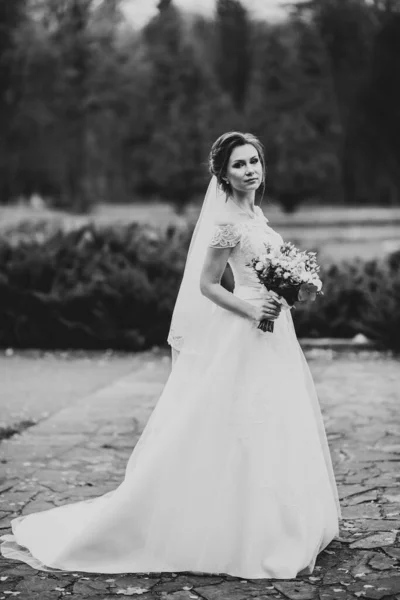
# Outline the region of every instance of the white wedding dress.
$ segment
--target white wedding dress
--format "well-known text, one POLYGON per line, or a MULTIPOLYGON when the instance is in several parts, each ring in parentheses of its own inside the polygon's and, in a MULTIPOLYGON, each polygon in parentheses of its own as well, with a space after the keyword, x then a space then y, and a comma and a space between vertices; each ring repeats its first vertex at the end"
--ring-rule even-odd
MULTIPOLYGON (((223 573, 249 579, 262 578, 290 579, 301 573, 311 573, 318 555, 338 533, 340 510, 335 480, 322 418, 311 375, 294 331, 290 310, 284 310, 276 321, 274 333, 258 331, 256 323, 216 306, 204 337, 205 351, 196 356, 180 352, 160 398, 128 462, 124 479, 116 490, 94 499, 62 506, 14 519, 12 523, 13 535, 3 536, 2 554, 23 561, 38 569, 104 573, 181 572, 223 573)), ((234 294, 250 302, 261 302, 264 292, 247 262, 262 249, 264 242, 279 244, 283 241, 269 226, 260 208, 252 218, 231 205, 230 221, 215 225, 210 245, 233 248, 229 261, 235 280, 234 294)))

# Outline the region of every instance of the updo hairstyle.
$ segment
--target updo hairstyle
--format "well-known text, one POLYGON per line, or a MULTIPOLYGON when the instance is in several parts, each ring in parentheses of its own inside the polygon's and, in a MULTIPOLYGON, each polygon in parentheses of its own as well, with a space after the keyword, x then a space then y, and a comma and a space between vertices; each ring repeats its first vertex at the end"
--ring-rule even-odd
POLYGON ((250 144, 254 146, 258 153, 262 165, 263 173, 263 178, 260 186, 257 191, 263 197, 265 190, 265 175, 266 169, 264 151, 263 145, 257 137, 250 133, 244 133, 235 131, 231 131, 221 135, 213 144, 209 156, 209 172, 216 177, 219 185, 223 191, 227 194, 227 196, 231 194, 231 185, 223 179, 226 175, 229 158, 232 152, 235 147, 250 144))

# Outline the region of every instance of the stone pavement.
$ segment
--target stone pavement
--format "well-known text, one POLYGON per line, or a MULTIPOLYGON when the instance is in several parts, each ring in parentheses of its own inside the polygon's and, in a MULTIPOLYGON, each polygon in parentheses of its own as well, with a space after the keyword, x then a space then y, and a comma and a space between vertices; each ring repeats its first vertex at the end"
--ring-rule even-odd
POLYGON ((0 353, 0 380, 1 384, 0 403, 0 440, 16 431, 26 428, 48 417, 62 408, 87 396, 91 393, 130 372, 140 361, 140 355, 131 355, 108 350, 99 352, 75 351, 71 352, 63 351, 53 352, 37 350, 26 350, 18 352, 8 349, 0 353))
MULTIPOLYGON (((292 580, 245 580, 224 575, 206 575, 186 573, 109 575, 38 572, 21 563, 0 558, 0 600, 15 597, 21 600, 60 600, 65 597, 105 600, 127 596, 139 597, 143 600, 239 600, 276 598, 293 600, 366 598, 400 600, 400 374, 399 361, 376 353, 343 354, 330 351, 311 351, 307 354, 317 386, 335 468, 343 512, 340 535, 319 555, 313 574, 292 580)), ((133 363, 130 373, 68 405, 20 434, 3 441, 0 446, 0 533, 8 533, 10 517, 102 494, 116 487, 122 480, 126 462, 158 398, 169 371, 169 358, 160 354, 149 353, 133 363)))

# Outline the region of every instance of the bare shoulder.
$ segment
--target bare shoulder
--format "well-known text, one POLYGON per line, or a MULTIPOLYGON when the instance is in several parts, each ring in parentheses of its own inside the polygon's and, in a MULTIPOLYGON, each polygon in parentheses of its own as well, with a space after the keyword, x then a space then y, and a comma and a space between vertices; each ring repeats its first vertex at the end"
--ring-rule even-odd
POLYGON ((239 227, 241 222, 240 216, 232 212, 228 211, 224 211, 216 215, 214 220, 214 224, 222 226, 224 225, 234 227, 239 227))

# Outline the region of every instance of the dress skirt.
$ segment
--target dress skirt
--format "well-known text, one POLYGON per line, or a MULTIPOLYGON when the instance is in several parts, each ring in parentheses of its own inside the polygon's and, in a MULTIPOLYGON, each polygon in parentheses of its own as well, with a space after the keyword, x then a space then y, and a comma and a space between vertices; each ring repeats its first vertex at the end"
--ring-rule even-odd
MULTIPOLYGON (((127 464, 125 478, 116 490, 99 497, 16 518, 12 522, 13 535, 3 536, 2 552, 4 556, 26 562, 36 569, 110 573, 182 572, 223 573, 249 579, 262 578, 291 579, 302 573, 312 573, 317 556, 338 534, 340 511, 336 486, 321 413, 312 378, 294 331, 290 311, 283 311, 276 321, 274 333, 258 331, 256 324, 216 306, 205 340, 204 351, 199 355, 180 353, 156 406, 127 464)), ((246 298, 246 289, 234 292, 246 298)))

